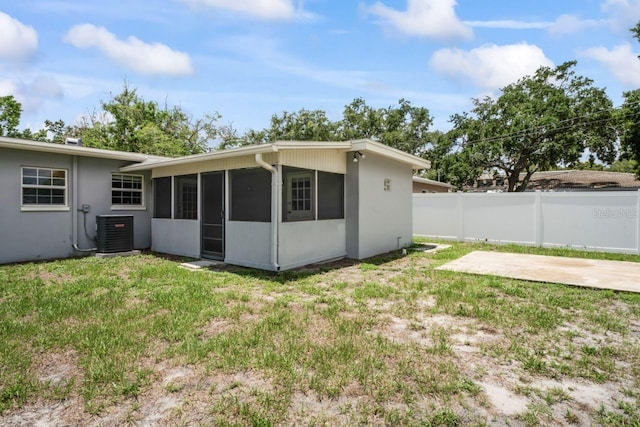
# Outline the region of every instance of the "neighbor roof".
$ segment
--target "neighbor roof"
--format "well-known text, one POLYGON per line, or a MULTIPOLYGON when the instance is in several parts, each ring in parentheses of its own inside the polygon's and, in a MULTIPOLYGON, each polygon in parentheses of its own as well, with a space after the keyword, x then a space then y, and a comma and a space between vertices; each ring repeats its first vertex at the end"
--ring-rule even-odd
POLYGON ((163 160, 167 157, 154 156, 138 153, 99 149, 81 146, 27 140, 23 139, 4 137, 0 137, 0 148, 4 148, 33 151, 89 157, 131 161, 138 162, 143 162, 147 160, 163 160))
POLYGON ((273 143, 256 145, 222 150, 170 159, 148 159, 140 163, 121 168, 122 171, 134 171, 147 170, 160 167, 173 166, 198 162, 265 153, 276 152, 283 150, 320 150, 333 149, 347 152, 354 151, 362 151, 372 153, 411 165, 413 169, 430 169, 430 162, 423 159, 374 141, 368 140, 340 141, 277 141, 273 143))
POLYGON ((425 178, 417 177, 413 176, 413 181, 419 183, 442 187, 449 189, 453 189, 457 188, 454 185, 447 183, 433 180, 425 178))
POLYGON ((528 189, 613 189, 618 188, 623 189, 635 189, 640 188, 640 182, 633 173, 584 170, 561 170, 559 171, 546 171, 534 173, 528 185, 528 189))

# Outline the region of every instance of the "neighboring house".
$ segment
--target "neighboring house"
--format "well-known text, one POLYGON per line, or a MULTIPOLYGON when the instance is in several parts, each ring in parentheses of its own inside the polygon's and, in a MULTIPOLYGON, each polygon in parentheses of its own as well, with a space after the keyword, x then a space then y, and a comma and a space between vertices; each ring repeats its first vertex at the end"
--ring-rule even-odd
POLYGON ((82 249, 95 248, 96 242, 90 239, 96 236, 95 219, 98 214, 125 214, 134 216, 134 247, 147 248, 151 245, 150 214, 150 204, 151 186, 148 172, 122 173, 119 168, 150 159, 146 155, 88 148, 79 146, 30 141, 0 137, 0 227, 0 263, 68 257, 78 253, 74 248, 82 249), (82 212, 83 204, 88 212, 82 212))
POLYGON ((219 259, 228 263, 271 270, 283 270, 345 256, 360 259, 408 246, 412 239, 412 176, 414 171, 430 167, 428 161, 368 140, 341 142, 281 142, 169 159, 126 153, 2 138, 0 144, 0 169, 6 178, 0 185, 3 203, 0 207, 0 262, 66 257, 74 254, 73 244, 81 248, 91 247, 95 244, 85 236, 83 221, 87 221, 87 235, 94 233, 95 214, 134 213, 135 244, 137 248, 151 247, 155 251, 197 258, 219 259), (90 205, 90 214, 79 212, 85 204, 90 205), (120 192, 124 182, 133 191, 120 192))
POLYGON ((413 177, 413 193, 444 193, 453 191, 456 187, 453 185, 447 183, 436 181, 430 179, 417 177, 413 177))
MULTIPOLYGON (((557 170, 555 171, 543 171, 534 173, 528 183, 526 191, 596 191, 601 190, 612 191, 616 190, 627 191, 634 191, 640 189, 640 182, 633 173, 586 170, 557 170)), ((504 176, 495 176, 485 171, 477 180, 473 187, 466 187, 464 191, 475 192, 499 192, 507 190, 507 182, 504 176)), ((525 174, 521 174, 521 180, 525 174)))
POLYGON ((533 175, 527 188, 528 190, 579 191, 589 191, 604 190, 608 191, 617 190, 623 190, 634 191, 640 189, 640 182, 633 173, 581 170, 560 170, 558 171, 551 171, 537 172, 533 175))

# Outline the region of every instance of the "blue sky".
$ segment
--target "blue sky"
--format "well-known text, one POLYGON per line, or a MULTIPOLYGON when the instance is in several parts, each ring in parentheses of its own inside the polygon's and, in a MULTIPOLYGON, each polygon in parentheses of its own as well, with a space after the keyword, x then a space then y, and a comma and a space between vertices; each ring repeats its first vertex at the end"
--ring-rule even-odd
POLYGON ((619 106, 623 91, 640 88, 640 47, 628 30, 640 20, 640 0, 541 0, 534 2, 498 0, 159 0, 0 0, 0 96, 13 95, 23 104, 22 126, 39 129, 46 118, 73 123, 98 108, 100 102, 119 92, 125 80, 146 99, 180 106, 195 117, 215 111, 222 115, 221 124, 230 123, 241 132, 266 127, 272 114, 302 109, 322 109, 333 119, 340 119, 343 107, 358 96, 374 107, 390 106, 402 98, 429 109, 435 119, 434 129, 448 130, 450 115, 471 109, 471 98, 499 94, 499 89, 544 65, 557 65, 568 60, 578 60, 577 72, 593 79, 619 106))

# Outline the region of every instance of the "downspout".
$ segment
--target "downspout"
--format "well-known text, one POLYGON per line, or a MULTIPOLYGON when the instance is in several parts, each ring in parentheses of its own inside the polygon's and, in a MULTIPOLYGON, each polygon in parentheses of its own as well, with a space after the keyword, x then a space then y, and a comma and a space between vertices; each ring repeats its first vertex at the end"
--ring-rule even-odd
POLYGON ((277 167, 275 167, 264 161, 260 152, 254 155, 256 163, 263 168, 271 172, 272 180, 272 204, 271 215, 272 219, 271 224, 271 263, 275 271, 279 271, 280 269, 278 251, 278 241, 279 233, 278 226, 280 215, 280 211, 281 209, 279 201, 279 176, 277 167))

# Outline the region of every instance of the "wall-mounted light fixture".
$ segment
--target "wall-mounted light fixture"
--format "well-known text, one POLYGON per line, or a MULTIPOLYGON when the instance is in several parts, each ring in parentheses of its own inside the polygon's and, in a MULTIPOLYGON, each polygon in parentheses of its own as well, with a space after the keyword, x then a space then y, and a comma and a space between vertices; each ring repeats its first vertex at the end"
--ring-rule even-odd
POLYGON ((356 163, 359 161, 358 157, 362 158, 363 159, 366 157, 363 153, 359 151, 355 151, 353 154, 353 162, 356 163))

